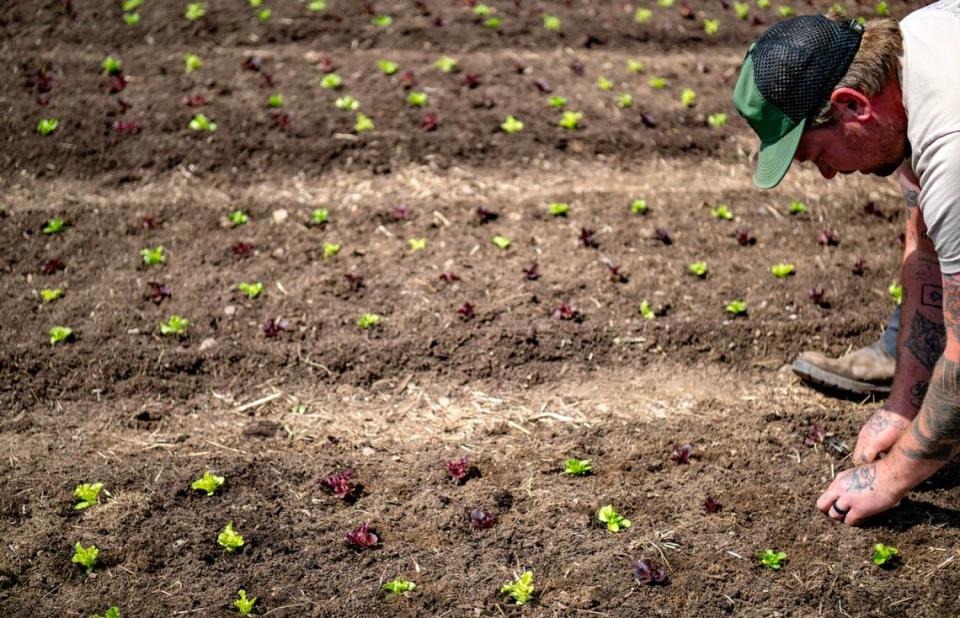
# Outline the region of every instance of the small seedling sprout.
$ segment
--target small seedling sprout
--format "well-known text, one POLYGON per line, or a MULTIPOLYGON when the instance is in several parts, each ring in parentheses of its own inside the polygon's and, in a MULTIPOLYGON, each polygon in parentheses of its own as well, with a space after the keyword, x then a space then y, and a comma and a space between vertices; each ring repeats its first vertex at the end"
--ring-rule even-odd
POLYGON ((411 591, 416 590, 416 584, 399 578, 383 584, 382 588, 393 594, 400 594, 411 591))
POLYGON ((240 226, 245 224, 249 222, 249 217, 241 210, 236 210, 229 213, 228 216, 229 221, 235 226, 240 226))
POLYGON ((623 109, 627 108, 632 107, 633 103, 632 95, 628 93, 625 93, 618 96, 616 103, 619 108, 623 109))
POLYGON ((260 10, 257 14, 259 20, 264 22, 269 20, 272 15, 272 11, 268 8, 260 10))
POLYGON ((707 263, 702 261, 698 261, 688 265, 688 272, 693 275, 701 278, 705 278, 709 271, 707 263))
POLYGON ((899 550, 895 547, 886 545, 882 543, 878 543, 873 546, 874 552, 872 556, 872 562, 880 567, 888 564, 899 554, 899 550))
POLYGON ((600 75, 597 80, 597 86, 600 90, 607 91, 611 90, 614 85, 610 80, 600 75))
POLYGON ((284 99, 282 94, 278 93, 269 96, 267 102, 268 107, 276 109, 283 107, 284 103, 284 99))
POLYGON ((888 291, 891 297, 897 305, 901 305, 903 298, 903 289, 901 285, 894 281, 888 288, 888 291))
POLYGON ((721 128, 726 125, 727 119, 727 115, 721 112, 717 112, 719 113, 710 114, 707 119, 709 125, 714 128, 721 128))
POLYGON ((224 548, 227 552, 232 552, 245 544, 244 538, 235 530, 235 529, 231 520, 226 525, 221 533, 218 535, 217 540, 218 544, 224 548))
POLYGON ((411 252, 425 249, 427 244, 426 238, 412 238, 407 241, 411 251, 411 252))
POLYGON ((630 212, 635 215, 640 214, 646 214, 648 211, 648 207, 647 202, 643 199, 636 199, 631 202, 630 207, 630 212))
POLYGON ((61 288, 49 289, 40 289, 39 293, 40 297, 44 303, 49 303, 54 301, 62 297, 64 292, 61 288))
POLYGON ((554 32, 560 31, 561 27, 561 21, 558 16, 549 15, 545 15, 543 19, 543 27, 549 31, 554 32))
POLYGON ((789 214, 795 215, 804 214, 808 212, 806 205, 802 201, 792 200, 789 206, 789 214))
POLYGON ((652 89, 664 89, 668 84, 667 80, 663 78, 659 77, 651 77, 648 83, 652 89))
POLYGON ((793 264, 785 263, 780 263, 772 266, 771 268, 771 272, 775 277, 780 278, 785 278, 794 274, 795 273, 795 269, 793 264))
POLYGON ((592 471, 591 462, 590 460, 584 460, 573 458, 565 460, 564 465, 566 474, 574 476, 584 476, 588 474, 592 471))
POLYGON ((394 75, 398 71, 398 67, 397 63, 387 60, 379 60, 378 63, 378 67, 381 72, 386 75, 394 75))
POLYGON ((674 2, 674 0, 657 0, 657 5, 662 8, 669 8, 673 6, 674 2))
POLYGON ((644 64, 637 60, 631 59, 627 59, 627 70, 632 73, 640 73, 644 72, 645 68, 644 64))
POLYGON ((512 242, 507 238, 501 235, 497 235, 492 238, 491 242, 503 251, 509 248, 512 242))
POLYGON ((731 301, 725 305, 725 310, 734 316, 745 315, 747 311, 747 306, 746 302, 742 300, 737 299, 731 301))
POLYGON ((889 10, 887 2, 882 0, 875 5, 875 11, 878 15, 883 16, 889 16, 889 10))
POLYGON ((175 314, 170 316, 166 322, 160 324, 160 331, 162 335, 173 335, 182 336, 186 334, 186 331, 190 321, 178 315, 175 314))
POLYGON ((140 23, 140 15, 137 13, 123 13, 123 19, 127 26, 134 26, 140 23))
POLYGON ((360 133, 367 131, 373 130, 375 127, 373 120, 369 117, 358 111, 354 128, 355 132, 360 133))
POLYGON ((770 0, 756 0, 756 5, 759 9, 763 9, 764 10, 769 8, 770 4, 770 0))
POLYGON ((501 586, 500 592, 508 595, 513 598, 518 605, 523 605, 530 601, 534 593, 533 578, 533 571, 524 571, 517 579, 501 586))
POLYGON ((715 208, 711 208, 710 212, 712 216, 719 219, 728 220, 734 219, 732 213, 726 205, 719 205, 715 208))
POLYGON ((202 477, 196 480, 191 483, 191 489, 197 491, 205 491, 207 496, 211 496, 225 483, 225 478, 222 476, 215 475, 208 471, 205 471, 202 477))
POLYGON ((80 542, 75 543, 75 551, 71 561, 83 567, 88 575, 91 573, 95 565, 100 550, 94 545, 84 548, 80 542))
POLYGON ((738 18, 742 20, 747 20, 749 16, 750 7, 747 3, 743 2, 734 2, 733 7, 738 18))
POLYGON ((239 291, 244 294, 250 299, 256 299, 263 291, 264 287, 262 282, 255 282, 251 283, 247 282, 241 282, 236 286, 239 291))
POLYGON ((689 88, 684 88, 681 94, 681 102, 684 107, 689 108, 693 106, 696 99, 696 95, 695 91, 689 88))
POLYGON ((217 124, 211 121, 202 113, 198 113, 193 118, 188 125, 191 130, 198 131, 215 132, 217 129, 217 124))
POLYGON ((548 207, 550 214, 556 217, 565 216, 570 212, 570 206, 565 203, 553 202, 548 205, 548 207))
POLYGON ((311 0, 307 6, 308 10, 315 12, 322 12, 326 10, 327 6, 327 0, 311 0))
POLYGON ((350 111, 355 111, 359 109, 360 105, 359 101, 352 96, 347 95, 342 97, 338 97, 335 101, 335 106, 339 109, 350 111))
POLYGON ((103 615, 95 614, 89 618, 120 618, 120 609, 116 606, 111 606, 103 615))
POLYGON ((74 495, 78 500, 74 506, 74 510, 82 510, 93 506, 99 502, 99 494, 103 487, 103 483, 98 482, 91 484, 84 483, 77 485, 74 491, 74 495))
POLYGON ((71 328, 63 326, 53 326, 48 332, 51 345, 55 345, 58 343, 66 341, 73 335, 73 331, 71 328))
POLYGON ((203 67, 203 63, 200 57, 195 54, 191 53, 186 53, 184 56, 185 73, 190 73, 197 70, 203 67))
POLYGON ((567 101, 564 97, 560 96, 551 96, 548 100, 548 105, 555 108, 561 108, 566 105, 567 101))
POLYGON ((237 598, 233 602, 234 607, 237 609, 240 616, 246 616, 250 615, 257 600, 257 597, 252 597, 248 598, 245 589, 241 589, 237 591, 237 598))
POLYGON ((600 508, 597 513, 598 520, 602 523, 606 525, 608 530, 616 533, 631 526, 630 520, 626 519, 616 512, 611 505, 607 505, 600 508))
POLYGON ((145 248, 140 251, 144 264, 150 266, 165 263, 166 259, 165 251, 163 245, 159 245, 154 248, 145 248))
POLYGON ((577 129, 579 121, 583 118, 582 112, 564 111, 562 116, 558 123, 562 127, 571 130, 577 129))
POLYGON ((778 7, 777 11, 779 16, 784 18, 791 17, 794 13, 792 7, 785 5, 778 7))
POLYGON ((311 220, 313 224, 319 225, 324 224, 328 222, 329 213, 328 209, 324 208, 318 208, 313 211, 311 215, 311 220))
POLYGON ((425 106, 428 100, 428 96, 425 92, 413 91, 408 94, 407 98, 407 102, 411 105, 415 107, 421 107, 425 106))
POLYGON ((648 300, 644 299, 640 304, 639 309, 642 316, 646 320, 652 320, 656 317, 655 313, 651 307, 648 300))
POLYGON ((120 60, 108 55, 103 60, 101 64, 104 71, 107 75, 119 75, 122 71, 122 64, 120 60))
POLYGON ((335 73, 330 73, 321 78, 320 86, 325 89, 335 90, 341 88, 343 83, 342 78, 335 73))
POLYGON ((388 15, 378 15, 371 18, 371 24, 378 27, 387 27, 391 25, 393 21, 392 17, 388 15))
POLYGON ((49 235, 60 233, 66 228, 67 225, 62 218, 51 218, 42 229, 42 233, 49 235))
POLYGON ((505 120, 500 126, 503 131, 509 134, 517 133, 524 128, 524 124, 512 115, 508 115, 505 120))
POLYGON ((502 18, 498 17, 490 17, 483 22, 483 25, 488 28, 495 28, 499 27, 502 23, 502 18))
POLYGON ((780 551, 776 551, 772 549, 766 549, 757 555, 759 560, 764 566, 773 570, 778 570, 782 567, 782 562, 787 559, 787 553, 780 551))
POLYGON ((324 243, 323 248, 323 256, 324 260, 325 260, 338 254, 341 250, 341 245, 334 243, 324 243))
POLYGON ((457 69, 457 60, 448 56, 443 56, 434 63, 435 67, 442 72, 447 74, 452 73, 457 69))
POLYGON ((645 23, 651 18, 653 14, 651 10, 647 8, 639 7, 641 8, 637 8, 634 14, 634 20, 638 23, 645 23))
POLYGON ((718 32, 720 23, 719 24, 719 19, 704 19, 703 23, 704 31, 709 37, 718 32))
POLYGON ((133 11, 141 7, 143 3, 143 0, 123 0, 121 6, 121 10, 127 12, 133 11))
POLYGON ((38 133, 43 136, 47 136, 56 130, 59 125, 59 120, 55 118, 49 118, 47 119, 42 119, 38 121, 37 130, 38 133))
POLYGON ((381 315, 370 313, 366 313, 359 318, 356 325, 362 329, 369 329, 376 326, 381 323, 383 319, 381 315))

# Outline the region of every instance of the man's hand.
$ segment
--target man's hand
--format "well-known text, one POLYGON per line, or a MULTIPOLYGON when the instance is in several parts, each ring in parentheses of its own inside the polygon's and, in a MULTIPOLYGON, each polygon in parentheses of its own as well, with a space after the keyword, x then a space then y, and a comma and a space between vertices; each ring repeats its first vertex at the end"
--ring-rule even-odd
POLYGON ((858 465, 875 461, 881 453, 886 453, 909 427, 910 421, 899 414, 885 409, 881 409, 876 411, 860 430, 853 456, 853 462, 858 465))
POLYGON ((892 472, 892 460, 884 459, 841 472, 817 501, 817 508, 833 519, 853 526, 873 515, 897 506, 907 489, 901 489, 900 477, 892 472))

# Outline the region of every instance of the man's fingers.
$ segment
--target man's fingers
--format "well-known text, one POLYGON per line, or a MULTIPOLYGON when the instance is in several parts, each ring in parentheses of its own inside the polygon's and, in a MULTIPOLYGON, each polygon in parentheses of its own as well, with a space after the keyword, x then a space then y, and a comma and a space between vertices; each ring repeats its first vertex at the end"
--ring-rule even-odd
POLYGON ((817 507, 820 511, 828 514, 834 501, 840 496, 840 491, 835 488, 833 483, 820 497, 817 501, 817 507))

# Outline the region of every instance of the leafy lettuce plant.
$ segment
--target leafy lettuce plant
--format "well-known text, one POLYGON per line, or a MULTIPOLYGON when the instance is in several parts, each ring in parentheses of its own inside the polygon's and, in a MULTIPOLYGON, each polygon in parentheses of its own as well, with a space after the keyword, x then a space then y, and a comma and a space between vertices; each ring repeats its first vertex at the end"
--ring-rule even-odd
POLYGON ((501 586, 500 592, 508 595, 513 598, 517 605, 524 605, 532 599, 534 591, 533 578, 533 571, 524 571, 517 579, 501 586))
POLYGON ((579 121, 582 119, 583 115, 581 112, 568 111, 564 111, 562 116, 558 123, 560 126, 569 130, 573 130, 578 128, 579 121))
POLYGON ((55 301, 63 296, 64 292, 61 288, 57 288, 53 289, 41 289, 39 292, 40 297, 44 303, 49 303, 55 301))
POLYGON ((337 73, 327 73, 321 80, 320 84, 321 88, 333 90, 341 88, 343 84, 342 78, 337 73))
POLYGON ((607 505, 600 508, 597 513, 598 520, 607 526, 608 530, 612 532, 618 532, 631 526, 631 522, 617 513, 611 505, 607 505))
POLYGON ((91 484, 84 483, 77 485, 74 491, 74 495, 78 501, 74 505, 74 510, 82 510, 91 507, 98 503, 99 499, 99 494, 103 487, 103 483, 98 482, 91 484))
POLYGON ((509 248, 512 242, 507 238, 501 235, 497 235, 492 238, 491 242, 503 251, 509 248))
POLYGON ((701 278, 705 278, 709 271, 707 263, 702 261, 698 261, 688 265, 688 272, 693 275, 701 278))
POLYGON ((383 319, 381 315, 370 313, 366 313, 359 318, 357 322, 358 327, 365 329, 371 328, 381 323, 383 319))
POLYGON ((624 93, 617 97, 616 103, 619 108, 624 109, 632 107, 633 103, 633 99, 632 95, 628 93, 624 93))
POLYGON ((696 98, 696 93, 693 89, 685 88, 681 93, 681 102, 684 107, 689 108, 693 106, 695 102, 696 98))
POLYGON ((49 336, 51 345, 55 345, 58 343, 66 341, 73 336, 73 331, 71 328, 63 326, 54 326, 49 331, 49 336))
POLYGON ((235 531, 232 521, 227 523, 222 532, 218 535, 217 540, 218 544, 224 548, 227 552, 232 552, 241 547, 245 544, 244 538, 235 531))
POLYGON ((222 476, 215 475, 208 471, 205 472, 201 478, 196 480, 191 483, 191 489, 195 491, 205 491, 207 496, 211 496, 225 483, 225 478, 222 476))
POLYGON ((186 53, 184 56, 185 73, 190 73, 197 70, 203 67, 203 63, 200 57, 195 54, 191 53, 186 53))
POLYGON ((278 93, 269 96, 267 101, 267 105, 269 108, 278 109, 283 107, 284 103, 284 99, 282 94, 278 93))
POLYGON ((560 31, 561 27, 561 21, 559 17, 551 15, 544 15, 543 22, 543 27, 549 31, 554 32, 560 31))
POLYGON ((390 26, 393 22, 393 18, 388 15, 378 15, 371 18, 371 24, 378 27, 385 27, 390 26))
POLYGON ((650 304, 648 300, 644 299, 640 304, 639 309, 642 317, 646 320, 651 320, 655 319, 656 315, 650 304))
POLYGON ((67 225, 62 218, 51 218, 42 229, 42 233, 49 235, 60 233, 65 229, 67 225))
POLYGON ((719 19, 704 19, 703 24, 704 31, 709 37, 717 33, 719 29, 720 24, 719 19))
POLYGON ((569 213, 570 207, 567 203, 551 202, 548 207, 550 214, 556 217, 565 216, 569 213))
POLYGON ((250 299, 256 299, 262 292, 264 287, 262 282, 255 282, 251 283, 245 282, 241 282, 236 286, 239 291, 244 294, 250 299))
POLYGON ((733 215, 727 206, 722 204, 710 209, 711 216, 718 219, 727 220, 733 220, 733 215))
POLYGON ((324 243, 323 248, 323 256, 324 260, 325 260, 338 254, 341 250, 341 245, 336 243, 324 243))
POLYGON ((597 86, 600 90, 607 91, 611 90, 614 86, 613 82, 603 76, 599 76, 597 82, 597 86))
POLYGON ((647 8, 641 7, 637 8, 634 14, 634 20, 638 23, 645 23, 651 18, 653 14, 652 10, 647 8))
POLYGON ((400 594, 411 591, 416 590, 416 584, 399 578, 383 584, 382 588, 393 594, 400 594))
POLYGON ((355 133, 361 133, 375 129, 375 124, 371 118, 360 112, 358 112, 356 116, 356 121, 354 127, 355 133))
POLYGON ((235 226, 239 226, 244 225, 249 222, 249 217, 241 210, 236 210, 228 213, 228 220, 235 226))
POLYGON ((91 618, 120 618, 120 612, 118 606, 112 606, 102 615, 97 614, 91 615, 91 618))
POLYGON ((233 602, 234 607, 237 609, 240 616, 246 616, 251 615, 254 606, 257 600, 257 597, 252 597, 248 598, 245 589, 241 589, 237 591, 237 598, 233 602))
POLYGON ((83 567, 88 575, 91 573, 95 565, 100 550, 93 543, 85 549, 79 541, 75 545, 75 551, 71 561, 83 567))
POLYGON ((387 60, 379 60, 378 63, 378 67, 381 72, 385 75, 394 75, 398 71, 398 67, 397 63, 387 60))
POLYGON ((458 64, 457 60, 448 56, 443 56, 434 63, 435 67, 442 72, 447 74, 455 72, 457 70, 458 64))
POLYGON ((188 3, 185 10, 185 18, 190 21, 195 21, 200 19, 206 15, 206 4, 199 2, 197 3, 188 3))
POLYGON ((425 249, 427 244, 426 238, 412 238, 408 240, 408 244, 410 248, 411 252, 425 249))
POLYGON ((631 202, 630 207, 630 212, 635 215, 642 214, 646 214, 648 211, 648 207, 647 202, 643 199, 636 199, 631 202))
POLYGON ((710 126, 714 128, 721 128, 725 125, 727 121, 727 117, 725 113, 719 112, 717 113, 711 114, 707 117, 707 121, 710 126))
POLYGON ((163 245, 159 245, 154 248, 146 248, 139 251, 145 265, 156 265, 164 263, 166 259, 165 251, 163 245))
POLYGON ((413 91, 408 94, 407 98, 407 102, 411 105, 415 107, 421 107, 425 106, 428 100, 428 96, 425 92, 413 91))
POLYGON ((170 316, 167 322, 160 324, 160 331, 162 335, 174 335, 181 336, 185 335, 189 322, 187 319, 175 314, 170 316))
POLYGON ((785 263, 780 263, 772 266, 771 268, 771 272, 775 277, 780 278, 784 278, 792 275, 796 272, 793 264, 785 263))
POLYGON ((350 111, 355 111, 359 109, 360 105, 359 101, 350 95, 346 95, 342 97, 338 97, 335 101, 335 106, 339 109, 350 111))
POLYGON ((789 206, 789 213, 794 215, 807 214, 808 210, 805 204, 802 201, 792 200, 789 206))
POLYGON ((737 299, 729 302, 725 305, 725 310, 734 316, 745 315, 747 312, 747 306, 746 302, 742 300, 737 299))
POLYGON ((903 298, 903 289, 901 285, 896 282, 892 282, 890 286, 888 287, 888 291, 891 297, 897 305, 901 305, 903 298))
POLYGON ((198 113, 193 118, 188 125, 191 130, 196 131, 215 132, 217 129, 217 124, 211 121, 202 113, 198 113))
POLYGON ((759 561, 765 566, 773 570, 778 570, 782 567, 782 562, 787 559, 787 554, 781 551, 777 551, 768 548, 759 553, 758 556, 759 561))
POLYGON ((104 59, 101 64, 104 71, 107 75, 119 75, 122 71, 122 64, 120 60, 108 55, 104 59))
POLYGON ((548 100, 548 106, 556 108, 563 108, 567 103, 566 97, 558 96, 551 96, 548 100))
POLYGON ((648 83, 651 88, 659 90, 664 89, 668 85, 668 81, 661 77, 651 77, 648 83))
POLYGON ((874 552, 872 556, 872 562, 880 567, 888 564, 898 556, 899 551, 896 547, 886 545, 882 543, 878 543, 873 546, 874 552))
POLYGON ((40 135, 45 136, 49 135, 57 129, 59 125, 59 120, 55 118, 49 118, 47 119, 42 119, 38 122, 37 131, 40 135))
POLYGON ((574 476, 584 476, 591 473, 592 469, 590 460, 584 460, 573 458, 565 460, 564 465, 566 474, 574 476))
POLYGON ((321 225, 327 223, 329 218, 329 212, 327 208, 318 208, 313 211, 311 215, 311 222, 316 225, 321 225))
POLYGON ((524 123, 516 118, 512 115, 508 115, 505 120, 499 127, 506 133, 511 134, 521 131, 524 127, 524 123))

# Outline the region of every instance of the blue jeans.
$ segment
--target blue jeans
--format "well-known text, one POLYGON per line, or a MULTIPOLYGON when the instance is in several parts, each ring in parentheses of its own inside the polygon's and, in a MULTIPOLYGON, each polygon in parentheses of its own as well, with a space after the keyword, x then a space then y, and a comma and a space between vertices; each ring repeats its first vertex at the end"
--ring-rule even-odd
POLYGON ((881 337, 878 342, 886 353, 895 358, 896 356, 897 340, 900 327, 901 306, 897 305, 889 320, 887 325, 881 337))

